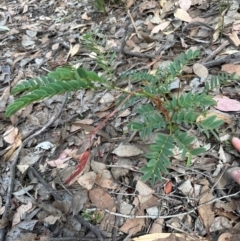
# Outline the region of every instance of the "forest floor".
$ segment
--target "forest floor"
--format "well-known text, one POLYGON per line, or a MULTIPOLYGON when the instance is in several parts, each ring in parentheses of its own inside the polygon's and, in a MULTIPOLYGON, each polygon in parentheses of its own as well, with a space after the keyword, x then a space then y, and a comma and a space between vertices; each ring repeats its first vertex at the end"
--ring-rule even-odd
POLYGON ((186 158, 176 154, 171 159, 171 165, 161 181, 156 181, 153 186, 149 181, 143 183, 141 169, 147 162, 145 155, 153 141, 151 137, 142 140, 138 133, 129 129, 129 122, 142 118, 134 111, 142 104, 142 100, 131 103, 126 109, 118 110, 116 104, 121 93, 115 90, 96 91, 90 90, 80 90, 34 103, 23 108, 9 118, 5 117, 5 110, 19 95, 11 95, 11 90, 20 81, 46 75, 58 67, 67 65, 80 66, 87 70, 93 70, 103 76, 106 70, 97 63, 96 51, 92 51, 86 41, 90 39, 94 40, 94 47, 104 59, 108 70, 112 73, 110 81, 124 88, 137 89, 146 82, 118 81, 122 73, 133 71, 144 71, 152 74, 190 49, 201 51, 195 62, 190 63, 178 78, 182 84, 174 88, 178 95, 190 92, 198 94, 209 77, 223 72, 240 74, 240 58, 238 34, 240 30, 240 2, 236 0, 207 1, 201 0, 172 1, 160 0, 108 0, 101 9, 101 0, 10 0, 6 1, 0 0, 0 156, 1 160, 0 173, 0 241, 54 240, 58 241, 89 240, 157 240, 161 241, 186 240, 239 240, 240 224, 240 187, 227 176, 228 167, 239 167, 239 154, 231 145, 230 139, 234 135, 239 137, 240 83, 236 80, 215 88, 211 93, 212 97, 225 100, 215 108, 208 109, 209 113, 215 113, 224 123, 217 131, 218 140, 213 136, 207 137, 193 127, 181 127, 182 130, 195 136, 199 145, 207 148, 206 152, 193 158, 190 166, 186 166, 186 158), (84 167, 78 175, 72 178, 79 165, 84 167), (99 127, 92 137, 92 131, 99 127), (90 137, 92 143, 89 149, 89 142, 90 137))

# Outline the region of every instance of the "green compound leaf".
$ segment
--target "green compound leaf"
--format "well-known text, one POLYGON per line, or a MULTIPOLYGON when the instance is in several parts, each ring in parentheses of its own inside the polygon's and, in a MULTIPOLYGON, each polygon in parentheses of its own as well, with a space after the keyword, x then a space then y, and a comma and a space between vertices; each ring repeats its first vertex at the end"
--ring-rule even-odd
POLYGON ((214 135, 216 139, 219 139, 218 136, 215 131, 217 129, 224 123, 222 120, 216 119, 218 118, 214 115, 208 117, 202 121, 195 124, 198 126, 199 130, 205 133, 208 138, 210 137, 209 131, 214 135))
POLYGON ((167 168, 170 164, 169 156, 173 155, 172 149, 174 148, 173 138, 170 136, 159 133, 156 138, 156 144, 152 145, 150 145, 150 149, 153 151, 148 153, 147 152, 146 156, 149 160, 150 159, 147 165, 140 170, 144 173, 144 174, 142 178, 143 181, 147 181, 147 180, 151 179, 151 183, 154 184, 156 180, 156 178, 161 181, 162 177, 161 173, 168 173, 167 168))
POLYGON ((188 162, 190 161, 191 157, 192 156, 201 154, 201 153, 205 152, 205 148, 202 147, 193 149, 191 145, 191 144, 195 139, 195 137, 194 136, 190 136, 185 132, 181 132, 180 130, 176 130, 174 134, 173 135, 174 140, 179 148, 180 151, 182 151, 182 158, 185 158, 186 156, 190 157, 188 160, 188 162))
POLYGON ((46 76, 38 77, 37 78, 28 80, 16 85, 12 90, 12 94, 23 93, 25 94, 20 96, 17 100, 8 106, 6 110, 6 117, 9 117, 22 108, 36 101, 39 101, 45 98, 48 98, 53 96, 62 94, 66 92, 79 90, 80 89, 86 89, 93 88, 95 82, 102 83, 108 83, 103 77, 99 77, 95 72, 91 71, 87 71, 81 68, 76 69, 71 66, 63 66, 65 67, 60 67, 55 70, 51 72, 46 76))
POLYGON ((215 88, 225 84, 229 83, 233 80, 239 79, 238 78, 238 76, 234 73, 230 75, 231 74, 225 73, 221 73, 216 76, 213 76, 210 80, 206 81, 205 86, 205 92, 207 92, 215 88))
POLYGON ((135 121, 130 123, 129 125, 132 130, 137 131, 138 131, 142 139, 143 139, 150 136, 153 132, 155 129, 160 130, 166 127, 166 123, 162 116, 155 110, 151 104, 146 104, 136 110, 136 112, 140 114, 141 115, 143 119, 142 122, 137 122, 135 121))
POLYGON ((210 106, 214 106, 217 103, 206 92, 228 82, 232 79, 236 79, 236 75, 220 74, 205 82, 205 93, 192 93, 191 91, 177 95, 172 94, 170 87, 175 77, 180 76, 184 66, 191 64, 194 59, 198 57, 200 51, 195 51, 189 50, 185 53, 181 53, 167 68, 159 68, 154 75, 146 72, 129 72, 122 75, 118 80, 125 78, 132 79, 139 83, 136 90, 134 90, 135 86, 130 87, 133 89, 119 87, 118 81, 114 82, 114 69, 111 69, 111 63, 115 57, 114 52, 109 58, 110 64, 100 52, 97 44, 90 34, 83 37, 86 46, 97 54, 96 62, 103 70, 103 76, 107 75, 107 79, 100 76, 95 72, 86 70, 80 67, 77 69, 71 66, 65 66, 58 68, 47 75, 22 82, 12 89, 12 94, 20 94, 22 95, 6 108, 6 117, 10 116, 20 109, 30 104, 52 96, 82 89, 102 90, 111 89, 124 92, 119 98, 119 103, 128 98, 122 108, 132 107, 136 104, 142 107, 136 109, 139 118, 130 123, 131 130, 138 131, 142 138, 153 136, 157 133, 154 144, 150 145, 150 151, 145 155, 149 162, 141 170, 143 173, 143 181, 150 180, 152 184, 162 179, 162 174, 168 172, 167 169, 170 164, 170 157, 174 155, 173 150, 176 145, 179 149, 183 157, 187 159, 187 166, 191 165, 191 160, 192 156, 202 154, 205 150, 203 147, 193 148, 194 137, 189 135, 185 132, 180 131, 180 125, 190 126, 196 126, 209 137, 211 134, 218 138, 217 131, 223 122, 214 116, 209 117, 200 122, 197 121, 200 114, 204 114, 210 106), (162 101, 156 105, 153 102, 158 99, 162 101), (158 133, 162 131, 165 133, 158 133))
POLYGON ((191 148, 190 145, 195 139, 196 138, 192 136, 188 136, 187 133, 179 131, 178 129, 174 134, 173 136, 174 140, 177 144, 180 150, 181 152, 182 150, 182 158, 186 157, 187 153, 189 153, 191 152, 191 148))
POLYGON ((167 103, 166 104, 166 108, 169 110, 182 110, 183 108, 188 109, 194 109, 198 107, 205 109, 206 107, 213 106, 216 104, 215 100, 213 100, 213 98, 209 96, 204 93, 196 95, 190 91, 186 94, 181 94, 179 97, 173 96, 172 100, 167 103))
POLYGON ((183 109, 181 110, 179 111, 181 112, 174 112, 171 118, 171 121, 177 124, 181 124, 183 123, 187 125, 187 124, 191 124, 191 125, 195 124, 196 120, 199 116, 200 115, 199 113, 195 113, 193 109, 187 110, 183 109))

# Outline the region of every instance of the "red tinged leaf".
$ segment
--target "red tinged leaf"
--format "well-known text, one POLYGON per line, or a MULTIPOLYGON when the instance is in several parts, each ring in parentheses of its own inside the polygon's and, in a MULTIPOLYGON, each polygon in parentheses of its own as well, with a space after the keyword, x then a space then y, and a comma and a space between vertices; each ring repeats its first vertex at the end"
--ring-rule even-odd
POLYGON ((172 184, 171 180, 169 181, 165 184, 164 189, 165 194, 167 194, 171 193, 172 189, 172 184))
POLYGON ((98 151, 98 157, 101 158, 103 157, 103 153, 100 151, 98 151))
POLYGON ((90 154, 90 152, 88 151, 86 151, 80 155, 79 158, 78 157, 80 163, 76 166, 75 170, 71 176, 66 180, 66 185, 70 185, 73 180, 81 173, 85 166, 89 158, 90 154))
POLYGON ((232 111, 240 111, 240 102, 236 100, 228 98, 229 97, 222 96, 224 97, 216 97, 212 98, 217 102, 217 106, 216 104, 215 108, 221 111, 227 111, 225 112, 232 111))

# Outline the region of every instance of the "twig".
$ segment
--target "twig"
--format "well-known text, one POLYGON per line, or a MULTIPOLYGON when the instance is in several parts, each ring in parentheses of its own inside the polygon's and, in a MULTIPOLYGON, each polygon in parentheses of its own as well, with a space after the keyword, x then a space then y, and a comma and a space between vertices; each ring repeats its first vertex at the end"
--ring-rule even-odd
MULTIPOLYGON (((14 159, 13 160, 11 164, 10 171, 10 178, 5 205, 5 208, 2 218, 6 218, 8 215, 10 207, 10 203, 12 195, 13 187, 14 187, 15 175, 15 170, 19 155, 24 146, 33 138, 42 133, 46 131, 48 127, 49 127, 59 118, 66 103, 68 94, 67 95, 66 93, 65 98, 60 109, 57 114, 50 119, 41 129, 24 140, 22 144, 20 145, 15 153, 14 159)), ((4 241, 5 239, 5 235, 6 231, 4 227, 3 229, 0 229, 0 241, 4 241)))
POLYGON ((128 8, 127 13, 133 25, 137 35, 139 39, 142 39, 141 35, 139 33, 134 21, 128 8))
MULTIPOLYGON (((214 180, 210 177, 207 177, 207 178, 211 185, 213 185, 211 189, 212 191, 216 185, 216 191, 218 195, 219 197, 219 195, 226 196, 226 194, 223 190, 219 188, 218 183, 222 176, 223 174, 224 176, 225 172, 228 167, 229 166, 225 166, 225 167, 217 181, 212 181, 214 180)), ((227 197, 226 199, 229 203, 231 200, 231 199, 227 197)))
POLYGON ((63 200, 61 196, 59 196, 57 192, 54 190, 53 189, 41 176, 35 169, 34 167, 30 166, 29 169, 29 171, 33 173, 36 178, 40 181, 47 190, 48 191, 51 193, 55 200, 63 201, 61 200, 63 200))
POLYGON ((129 14, 128 15, 130 19, 127 21, 124 28, 125 32, 123 36, 123 40, 121 44, 119 52, 122 54, 123 54, 123 50, 125 46, 126 42, 126 38, 129 26, 131 22, 131 20, 137 16, 137 13, 134 13, 138 7, 139 4, 137 4, 132 11, 133 13, 135 14, 131 15, 128 9, 129 14))
MULTIPOLYGON (((144 53, 132 52, 125 49, 124 48, 123 53, 130 56, 143 58, 154 59, 158 56, 157 55, 145 54, 144 53)), ((164 60, 169 60, 169 57, 163 56, 160 58, 164 60)))
POLYGON ((135 172, 143 174, 141 173, 143 172, 140 172, 138 167, 126 165, 122 164, 123 165, 106 165, 106 167, 120 168, 123 169, 121 168, 126 169, 127 169, 135 172))
POLYGON ((217 49, 216 49, 204 60, 204 64, 205 63, 211 60, 220 52, 227 46, 230 44, 229 40, 224 41, 217 49))
POLYGON ((50 241, 99 241, 99 239, 98 238, 88 237, 79 237, 73 236, 75 237, 63 237, 62 238, 60 237, 47 239, 50 241))
POLYGON ((24 140, 24 142, 26 145, 28 141, 44 132, 59 118, 65 105, 67 101, 68 96, 68 92, 67 94, 66 92, 65 97, 61 106, 60 109, 57 114, 52 117, 40 130, 32 134, 31 136, 24 140))
POLYGON ((182 28, 182 33, 183 33, 193 28, 197 27, 201 26, 199 27, 204 27, 210 29, 212 31, 214 31, 214 29, 209 25, 203 22, 197 21, 189 23, 187 25, 182 28))
POLYGON ((99 229, 95 226, 85 220, 84 219, 84 218, 79 215, 75 215, 74 217, 76 218, 78 222, 85 226, 85 227, 89 229, 95 234, 99 241, 104 241, 104 237, 103 239, 104 234, 102 233, 100 229, 99 229))
POLYGON ((203 66, 207 67, 207 68, 216 66, 229 63, 235 63, 239 61, 240 59, 240 52, 238 52, 233 54, 232 54, 223 58, 222 58, 215 60, 210 61, 202 64, 205 65, 203 66))
POLYGON ((137 133, 137 131, 134 131, 129 138, 128 137, 127 143, 130 143, 133 139, 137 133))
POLYGON ((236 196, 240 194, 240 191, 234 194, 229 195, 218 198, 213 199, 207 202, 201 204, 194 208, 189 211, 177 214, 164 216, 152 215, 142 215, 144 216, 129 215, 119 214, 121 213, 110 212, 109 210, 105 209, 104 211, 112 215, 119 216, 125 218, 132 219, 149 218, 160 218, 164 219, 177 217, 190 214, 197 210, 198 208, 203 206, 208 205, 215 202, 215 201, 223 199, 228 197, 232 197, 236 196))
POLYGON ((123 52, 126 42, 126 38, 129 25, 131 22, 131 20, 128 20, 124 28, 125 32, 123 38, 119 51, 122 55, 123 53, 123 52))
POLYGON ((91 131, 90 136, 90 142, 87 148, 85 149, 89 149, 91 147, 92 143, 92 136, 96 134, 99 130, 103 128, 103 127, 110 118, 115 115, 116 111, 117 113, 125 103, 130 97, 132 95, 131 93, 124 99, 126 100, 122 101, 120 105, 111 113, 107 116, 106 117, 96 128, 95 127, 93 131, 91 131))
POLYGON ((166 226, 178 231, 178 232, 183 233, 187 234, 186 235, 191 237, 192 239, 199 240, 199 238, 192 235, 190 232, 188 233, 185 231, 176 227, 171 225, 168 223, 167 222, 166 226))

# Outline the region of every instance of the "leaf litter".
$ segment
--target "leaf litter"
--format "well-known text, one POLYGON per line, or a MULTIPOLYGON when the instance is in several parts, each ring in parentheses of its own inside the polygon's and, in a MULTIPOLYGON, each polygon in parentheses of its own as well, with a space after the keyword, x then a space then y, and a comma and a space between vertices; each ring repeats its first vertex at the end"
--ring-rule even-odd
POLYGON ((204 50, 199 60, 172 84, 172 92, 177 91, 201 93, 201 85, 217 72, 239 73, 239 22, 239 1, 210 2, 200 0, 184 1, 144 1, 122 0, 128 10, 123 9, 121 1, 105 1, 105 13, 100 13, 91 1, 66 0, 64 1, 23 1, 16 2, 7 1, 1 7, 0 42, 3 47, 0 59, 0 111, 1 116, 0 129, 1 182, 0 195, 0 240, 57 240, 62 237, 66 240, 78 236, 80 241, 86 236, 100 240, 123 240, 128 237, 133 240, 214 240, 217 233, 219 241, 229 238, 233 240, 239 235, 239 193, 239 187, 230 180, 220 181, 227 166, 238 166, 237 153, 232 150, 229 141, 232 134, 239 136, 239 84, 237 80, 215 88, 212 94, 217 103, 214 110, 209 110, 208 115, 217 114, 217 118, 224 120, 226 129, 219 132, 226 137, 221 144, 207 139, 203 135, 196 133, 199 142, 210 147, 205 154, 195 160, 190 167, 186 167, 185 160, 173 159, 169 174, 164 175, 164 180, 152 187, 147 183, 142 183, 140 169, 147 161, 143 154, 147 152, 150 140, 142 144, 136 134, 129 133, 127 125, 135 117, 132 113, 134 105, 128 107, 127 111, 117 111, 111 116, 120 93, 109 91, 102 93, 94 93, 90 91, 78 91, 70 95, 64 106, 64 97, 55 97, 25 108, 9 119, 4 118, 4 112, 7 105, 14 100, 9 90, 21 80, 43 75, 59 66, 66 64, 75 64, 102 72, 94 63, 95 56, 86 49, 80 40, 82 35, 90 31, 97 36, 95 40, 99 50, 103 53, 114 51, 121 51, 122 55, 117 54, 114 63, 114 80, 124 71, 144 69, 152 73, 189 48, 204 50), (47 126, 52 117, 58 115, 58 118, 47 126), (12 168, 17 160, 17 169, 12 168), (101 120, 106 120, 100 127, 101 120), (147 148, 139 148, 140 144, 147 148), (12 182, 14 189, 10 188, 12 182))

